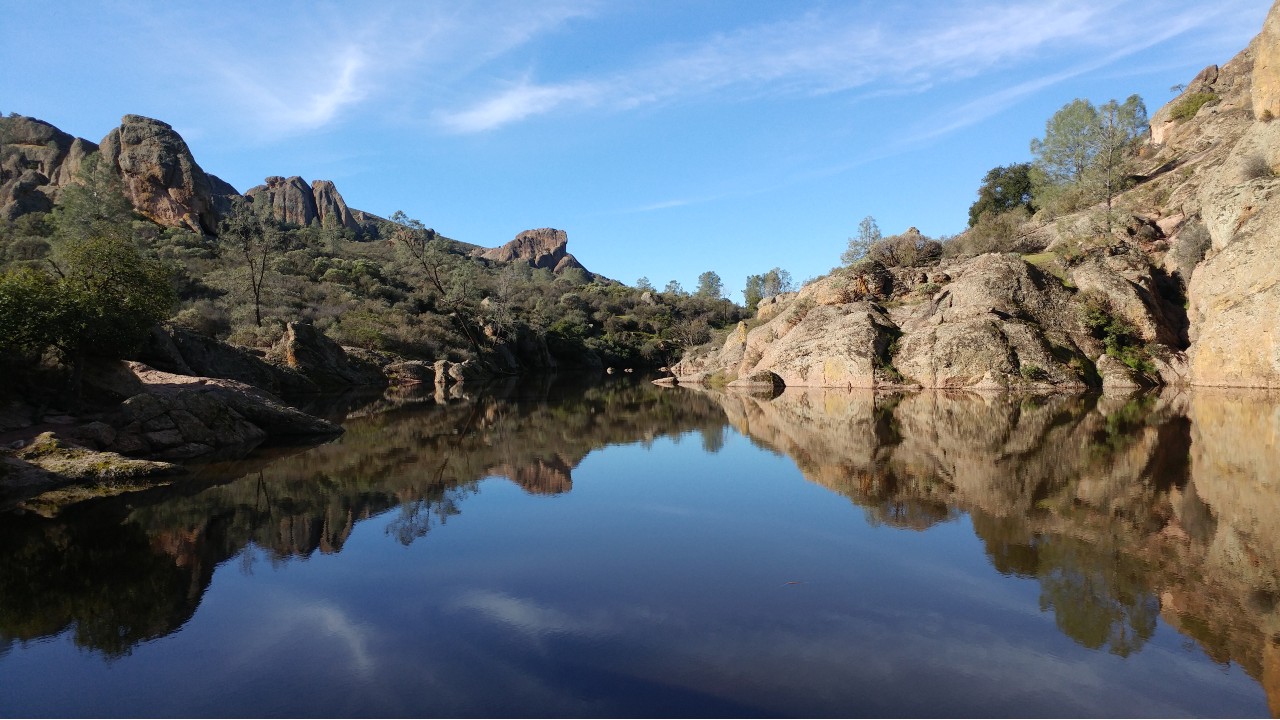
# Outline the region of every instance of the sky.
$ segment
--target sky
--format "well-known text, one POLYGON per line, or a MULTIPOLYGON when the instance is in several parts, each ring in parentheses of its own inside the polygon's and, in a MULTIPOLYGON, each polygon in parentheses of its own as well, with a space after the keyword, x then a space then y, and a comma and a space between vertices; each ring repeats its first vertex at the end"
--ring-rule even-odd
POLYGON ((0 111, 38 117, 74 135, 100 141, 129 112, 164 120, 184 137, 201 167, 243 191, 274 175, 333 180, 349 206, 384 216, 400 210, 456 240, 494 247, 528 228, 553 227, 568 231, 569 250, 590 270, 632 285, 643 275, 659 287, 674 279, 691 291, 703 271, 714 270, 737 301, 747 276, 781 266, 798 282, 830 271, 863 217, 872 216, 886 236, 914 226, 933 237, 961 232, 982 177, 991 167, 1030 160, 1029 143, 1055 111, 1078 96, 1098 103, 1139 93, 1152 115, 1205 65, 1226 63, 1258 33, 1270 4, 1264 0, 1078 0, 877 2, 560 0, 469 2, 146 2, 0 2, 0 111))

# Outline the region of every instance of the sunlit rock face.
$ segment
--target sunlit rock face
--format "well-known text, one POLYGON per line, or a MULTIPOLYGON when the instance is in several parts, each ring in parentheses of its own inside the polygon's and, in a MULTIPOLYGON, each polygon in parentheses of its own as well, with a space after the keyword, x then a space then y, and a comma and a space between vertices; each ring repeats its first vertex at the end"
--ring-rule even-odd
POLYGON ((118 128, 111 131, 100 144, 103 160, 119 171, 126 196, 140 213, 162 225, 172 227, 185 227, 199 233, 215 233, 217 228, 214 184, 195 160, 185 141, 167 123, 136 115, 126 115, 118 128))

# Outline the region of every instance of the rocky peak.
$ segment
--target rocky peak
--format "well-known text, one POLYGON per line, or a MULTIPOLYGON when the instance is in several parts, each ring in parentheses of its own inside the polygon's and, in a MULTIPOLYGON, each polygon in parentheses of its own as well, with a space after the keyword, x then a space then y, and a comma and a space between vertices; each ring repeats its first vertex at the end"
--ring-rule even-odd
POLYGON ((311 187, 318 220, 322 226, 340 227, 354 231, 359 232, 361 227, 337 190, 333 182, 328 180, 316 180, 311 183, 311 187))
POLYGON ((198 233, 214 233, 218 227, 213 184, 195 160, 183 138, 165 122, 137 115, 124 115, 120 126, 104 137, 100 147, 103 159, 118 170, 123 182, 126 194, 137 211, 161 225, 176 227, 185 226, 198 233))
POLYGON ((570 268, 586 269, 567 251, 567 235, 565 231, 552 228, 540 228, 521 232, 511 241, 500 247, 480 252, 480 257, 500 262, 525 262, 535 268, 549 269, 558 274, 570 268))
POLYGON ((257 203, 263 203, 271 212, 274 217, 283 222, 304 226, 308 225, 317 219, 316 203, 311 186, 298 176, 286 178, 279 176, 270 176, 265 179, 265 184, 248 189, 245 194, 257 203))

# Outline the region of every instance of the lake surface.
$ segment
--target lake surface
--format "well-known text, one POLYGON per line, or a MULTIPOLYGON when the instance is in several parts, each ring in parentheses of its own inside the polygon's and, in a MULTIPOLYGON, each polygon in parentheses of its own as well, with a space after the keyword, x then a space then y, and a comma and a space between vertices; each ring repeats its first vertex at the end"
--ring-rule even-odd
POLYGON ((74 506, 56 517, 0 515, 0 714, 7 716, 861 716, 1273 716, 1280 708, 1280 405, 1272 395, 1203 392, 1127 398, 985 396, 788 390, 774 399, 621 383, 574 389, 544 381, 471 398, 358 408, 348 413, 345 436, 321 447, 267 449, 238 464, 210 465, 175 486, 74 506))

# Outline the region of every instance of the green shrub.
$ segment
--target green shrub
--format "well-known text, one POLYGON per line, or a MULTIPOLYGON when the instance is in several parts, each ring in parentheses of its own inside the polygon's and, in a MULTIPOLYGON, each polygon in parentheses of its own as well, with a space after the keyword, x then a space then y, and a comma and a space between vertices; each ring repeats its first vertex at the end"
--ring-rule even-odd
POLYGON ((1214 93, 1206 92, 1195 92, 1187 95, 1171 108, 1170 115, 1173 120, 1184 121, 1194 118, 1203 106, 1217 104, 1218 98, 1214 93))
POLYGON ((1026 379, 1032 381, 1042 381, 1048 379, 1049 375, 1047 371, 1040 367, 1034 364, 1022 364, 1019 369, 1021 375, 1026 379))

